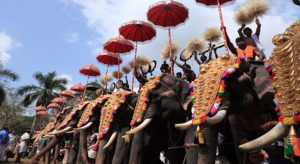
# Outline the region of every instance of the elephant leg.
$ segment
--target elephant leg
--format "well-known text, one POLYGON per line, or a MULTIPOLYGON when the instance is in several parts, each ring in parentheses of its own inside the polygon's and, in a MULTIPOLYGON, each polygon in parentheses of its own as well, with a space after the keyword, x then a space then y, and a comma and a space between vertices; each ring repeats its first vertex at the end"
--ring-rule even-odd
POLYGON ((43 155, 50 150, 60 141, 61 137, 62 136, 54 136, 53 138, 45 148, 44 148, 32 158, 32 163, 36 163, 36 161, 39 157, 43 155))
POLYGON ((96 159, 96 163, 94 164, 103 164, 105 163, 105 159, 107 154, 107 150, 102 148, 107 144, 107 141, 104 139, 103 139, 99 141, 99 145, 96 159))
POLYGON ((218 141, 218 131, 216 125, 210 125, 212 126, 205 125, 201 125, 200 130, 203 135, 205 143, 199 145, 198 158, 198 164, 213 164, 215 163, 216 155, 216 149, 218 141))
POLYGON ((46 164, 50 164, 51 158, 51 150, 45 154, 45 162, 46 164))
POLYGON ((124 139, 124 138, 121 137, 125 135, 125 132, 129 131, 131 129, 128 127, 126 127, 122 129, 121 130, 118 134, 116 148, 112 162, 112 164, 128 164, 129 160, 130 150, 130 143, 126 143, 124 139))
POLYGON ((79 138, 78 136, 74 136, 70 147, 71 147, 69 151, 67 162, 67 164, 72 164, 76 163, 76 159, 79 149, 78 151, 79 145, 79 138))
POLYGON ((247 153, 240 151, 238 147, 241 143, 241 141, 245 140, 247 138, 243 130, 239 125, 238 120, 236 115, 228 115, 228 119, 230 124, 231 130, 233 137, 233 139, 234 147, 237 159, 240 164, 245 163, 252 163, 249 159, 247 153))
POLYGON ((141 164, 143 163, 142 159, 143 159, 142 153, 143 155, 143 131, 138 131, 140 132, 135 133, 133 137, 131 149, 130 154, 130 158, 129 163, 132 164, 141 164))
POLYGON ((56 164, 56 161, 59 155, 59 152, 61 144, 59 143, 58 143, 55 148, 54 154, 52 162, 52 164, 56 164))

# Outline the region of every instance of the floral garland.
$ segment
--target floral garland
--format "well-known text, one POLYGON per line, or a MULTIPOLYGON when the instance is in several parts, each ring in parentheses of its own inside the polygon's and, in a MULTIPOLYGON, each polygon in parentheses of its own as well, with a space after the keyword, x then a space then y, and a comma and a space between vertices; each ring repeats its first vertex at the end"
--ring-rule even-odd
POLYGON ((272 85, 276 91, 275 96, 274 94, 274 98, 273 100, 276 105, 276 107, 274 109, 277 114, 278 118, 279 121, 286 125, 292 125, 299 124, 300 122, 300 114, 296 115, 292 117, 285 117, 280 114, 280 108, 279 110, 277 95, 278 95, 277 91, 275 87, 276 87, 276 82, 274 80, 275 75, 272 71, 272 65, 271 67, 270 63, 268 59, 264 64, 265 64, 265 68, 269 74, 271 79, 272 79, 272 85))
MULTIPOLYGON (((121 105, 125 103, 126 99, 131 93, 132 92, 127 92, 122 100, 119 102, 118 103, 114 108, 111 116, 110 117, 109 123, 108 126, 103 133, 103 134, 100 135, 100 133, 97 137, 98 141, 99 140, 103 138, 108 132, 113 121, 115 115, 117 111, 120 107, 121 105)), ((102 114, 102 111, 101 112, 102 114)))
MULTIPOLYGON (((192 124, 194 125, 198 125, 204 123, 204 120, 213 116, 217 113, 219 107, 222 101, 226 86, 226 82, 231 74, 237 71, 239 68, 241 64, 245 59, 243 58, 238 58, 233 68, 230 68, 224 72, 222 78, 218 93, 214 103, 209 113, 205 116, 199 119, 197 119, 195 120, 194 116, 194 112, 192 111, 193 114, 192 119, 192 124)), ((194 92, 193 86, 194 85, 190 84, 190 93, 192 97, 192 104, 194 104, 196 98, 194 92)))
POLYGON ((154 84, 154 85, 149 88, 147 88, 146 93, 145 92, 146 96, 145 101, 143 105, 141 113, 139 117, 136 121, 133 121, 129 124, 132 126, 137 123, 141 121, 142 120, 146 109, 148 105, 150 92, 154 89, 156 88, 157 84, 161 82, 160 79, 161 81, 162 76, 166 75, 168 73, 163 73, 159 74, 156 78, 157 81, 154 84))
POLYGON ((90 118, 93 114, 94 113, 94 109, 99 105, 103 104, 104 103, 108 100, 109 97, 104 97, 106 98, 101 99, 99 103, 98 101, 97 104, 93 106, 93 107, 90 112, 87 119, 82 123, 79 125, 78 126, 78 127, 82 127, 87 124, 90 118))
POLYGON ((85 108, 89 103, 90 102, 84 102, 86 103, 82 106, 77 108, 77 110, 76 110, 71 113, 71 117, 66 121, 66 123, 58 127, 57 129, 60 130, 66 127, 67 124, 73 119, 77 112, 78 111, 79 111, 85 108))

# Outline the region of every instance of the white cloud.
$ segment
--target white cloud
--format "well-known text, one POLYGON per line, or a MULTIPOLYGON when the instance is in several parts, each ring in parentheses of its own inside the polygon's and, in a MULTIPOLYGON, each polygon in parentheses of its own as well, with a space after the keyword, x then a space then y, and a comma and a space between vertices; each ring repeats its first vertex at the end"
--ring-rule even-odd
POLYGON ((63 78, 67 79, 68 82, 66 86, 68 90, 69 89, 71 89, 69 88, 73 85, 72 82, 72 75, 66 74, 60 74, 62 75, 58 76, 58 78, 63 78))
POLYGON ((73 32, 69 37, 67 40, 67 42, 74 43, 79 41, 79 34, 75 32, 73 32))
MULTIPOLYGON (((81 12, 87 18, 87 26, 99 34, 99 38, 95 39, 89 43, 93 48, 93 52, 99 50, 99 46, 109 39, 114 37, 119 36, 118 29, 125 22, 138 19, 147 20, 146 15, 150 5, 151 5, 159 1, 157 0, 148 0, 146 1, 136 0, 72 0, 72 2, 82 7, 81 12), (98 43, 96 45, 94 40, 98 43)), ((171 30, 172 39, 180 44, 181 50, 178 52, 181 52, 189 38, 201 37, 206 28, 213 27, 220 27, 218 8, 204 7, 196 4, 195 0, 186 0, 181 2, 189 9, 189 18, 184 25, 181 25, 171 30)), ((298 19, 297 17, 300 13, 297 7, 292 2, 280 1, 272 2, 269 0, 271 7, 269 14, 261 18, 262 29, 260 38, 265 47, 267 56, 269 56, 274 47, 271 42, 273 36, 283 32, 285 28, 298 19)), ((156 37, 150 42, 138 45, 138 55, 141 54, 147 55, 154 59, 158 60, 158 69, 162 61, 159 59, 159 52, 162 47, 168 40, 168 34, 166 29, 158 28, 156 37)), ((234 12, 246 2, 246 0, 240 0, 232 5, 226 6, 222 8, 224 22, 232 42, 234 42, 238 35, 237 31, 239 27, 234 21, 233 18, 234 12)), ((128 61, 133 58, 133 55, 129 55, 123 60, 128 61)), ((256 27, 254 22, 250 26, 254 31, 256 27)), ((190 60, 191 65, 195 67, 196 65, 190 60)), ((225 53, 220 50, 219 54, 225 53)))
POLYGON ((12 50, 15 47, 20 47, 21 45, 21 43, 19 43, 13 40, 10 36, 3 32, 0 32, 0 62, 3 64, 7 64, 9 61, 11 57, 11 56, 8 52, 12 50))

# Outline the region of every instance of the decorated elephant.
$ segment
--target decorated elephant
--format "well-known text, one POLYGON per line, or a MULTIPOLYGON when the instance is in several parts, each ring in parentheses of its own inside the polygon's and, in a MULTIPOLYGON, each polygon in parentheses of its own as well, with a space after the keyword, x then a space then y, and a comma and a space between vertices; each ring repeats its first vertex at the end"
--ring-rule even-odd
POLYGON ((270 124, 276 123, 276 113, 272 110, 275 106, 272 100, 274 93, 271 86, 272 82, 262 62, 247 62, 242 58, 237 59, 234 55, 228 56, 224 55, 206 64, 201 65, 200 72, 197 78, 193 83, 193 119, 185 123, 174 125, 179 129, 187 129, 193 125, 197 125, 197 129, 193 129, 189 129, 188 135, 190 138, 186 140, 192 143, 194 135, 200 144, 198 148, 191 148, 188 154, 192 154, 195 156, 188 155, 187 160, 190 163, 196 163, 195 160, 188 159, 198 159, 198 163, 214 163, 216 158, 216 150, 218 139, 218 133, 221 132, 225 137, 227 146, 225 152, 219 152, 225 154, 232 163, 251 163, 254 161, 251 156, 240 151, 238 147, 241 143, 252 139, 264 133, 270 124), (194 133, 195 130, 196 135, 189 134, 194 133), (199 150, 198 154, 194 152, 199 150), (227 144, 231 142, 231 146, 227 144))
MULTIPOLYGON (((132 146, 130 153, 130 164, 143 163, 162 163, 159 158, 160 156, 160 152, 167 150, 170 146, 175 147, 183 144, 184 132, 177 131, 174 127, 175 123, 183 122, 186 120, 188 104, 192 101, 191 97, 189 93, 189 84, 183 80, 167 74, 163 74, 156 76, 152 76, 148 82, 142 87, 134 112, 131 122, 132 129, 126 133, 125 138, 126 139, 132 138, 132 146), (133 137, 130 135, 134 134, 133 137)), ((179 158, 177 162, 183 161, 184 152, 174 155, 179 158)))
MULTIPOLYGON (((52 139, 46 147, 44 148, 32 158, 32 162, 35 163, 38 158, 43 155, 49 151, 55 146, 59 144, 64 138, 64 135, 59 135, 69 131, 73 129, 72 128, 76 126, 79 119, 85 108, 88 104, 88 102, 84 102, 86 103, 79 104, 73 108, 71 112, 65 116, 62 122, 58 125, 57 124, 57 128, 47 134, 48 135, 52 135, 52 139)), ((59 146, 57 146, 58 148, 56 149, 59 149, 59 146)), ((54 162, 55 164, 55 160, 53 160, 54 162)))
POLYGON ((273 51, 270 57, 270 65, 265 64, 267 69, 270 73, 270 75, 273 80, 273 84, 277 91, 274 101, 277 106, 275 109, 279 117, 279 123, 267 133, 260 137, 252 141, 243 144, 239 146, 240 149, 247 152, 255 150, 263 149, 272 143, 282 138, 283 137, 287 136, 284 140, 285 148, 285 156, 295 162, 299 163, 299 158, 294 158, 300 156, 299 146, 300 128, 299 124, 300 120, 299 112, 300 102, 300 72, 299 68, 300 60, 300 48, 299 50, 300 40, 299 38, 300 34, 300 20, 299 20, 286 29, 284 34, 277 35, 273 37, 273 42, 276 46, 273 51), (288 137, 287 133, 289 132, 288 137))

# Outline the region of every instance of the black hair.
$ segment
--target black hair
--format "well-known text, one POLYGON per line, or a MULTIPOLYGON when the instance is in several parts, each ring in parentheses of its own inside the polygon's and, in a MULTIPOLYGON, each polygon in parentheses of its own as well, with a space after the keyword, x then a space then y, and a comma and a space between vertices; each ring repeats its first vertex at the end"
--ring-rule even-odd
POLYGON ((243 33, 245 33, 245 31, 249 30, 252 34, 252 29, 248 27, 246 27, 245 29, 244 27, 243 33))
POLYGON ((175 73, 178 74, 182 75, 182 73, 180 72, 175 73))
POLYGON ((241 37, 237 37, 239 38, 236 38, 236 42, 245 41, 245 39, 241 37))
POLYGON ((185 64, 184 66, 190 69, 191 69, 191 66, 189 64, 185 64))

